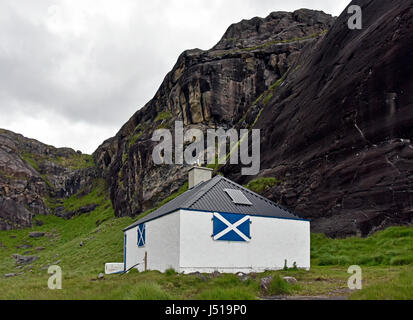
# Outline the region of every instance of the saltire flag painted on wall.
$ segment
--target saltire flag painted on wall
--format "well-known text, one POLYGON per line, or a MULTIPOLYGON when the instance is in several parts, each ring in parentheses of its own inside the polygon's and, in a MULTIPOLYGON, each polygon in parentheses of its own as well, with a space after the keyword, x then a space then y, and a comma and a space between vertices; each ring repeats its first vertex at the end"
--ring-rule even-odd
POLYGON ((142 225, 138 225, 137 233, 138 247, 143 247, 145 245, 146 239, 146 225, 144 224, 140 224, 142 225))
POLYGON ((218 213, 214 213, 213 218, 213 239, 221 241, 235 241, 246 242, 251 240, 250 231, 250 217, 245 215, 240 214, 218 213))

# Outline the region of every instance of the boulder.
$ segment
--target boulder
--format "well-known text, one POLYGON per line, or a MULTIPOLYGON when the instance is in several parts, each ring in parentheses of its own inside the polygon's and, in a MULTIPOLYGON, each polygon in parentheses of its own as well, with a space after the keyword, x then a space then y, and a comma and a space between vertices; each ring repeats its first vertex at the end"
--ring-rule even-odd
POLYGON ((17 274, 15 273, 11 273, 3 275, 6 277, 4 278, 8 278, 17 276, 17 274))
MULTIPOLYGON (((32 220, 33 214, 25 208, 26 207, 19 202, 9 198, 3 198, 3 195, 0 199, 0 230, 9 230, 15 228, 15 226, 28 227, 32 227, 32 220)), ((15 238, 15 236, 11 234, 10 238, 15 238)), ((1 183, 0 185, 0 191, 1 189, 1 183)))
POLYGON ((201 273, 199 272, 193 272, 195 273, 191 273, 188 275, 192 275, 197 277, 203 281, 207 281, 207 277, 201 273))
POLYGON ((282 278, 288 283, 293 285, 298 283, 296 282, 298 282, 296 278, 288 276, 282 278))
POLYGON ((74 217, 75 216, 77 216, 89 213, 95 210, 98 206, 97 204, 92 204, 85 206, 73 211, 65 211, 63 207, 60 207, 55 210, 55 215, 57 216, 65 219, 68 220, 74 217))
POLYGON ((43 232, 31 232, 29 235, 29 237, 34 238, 41 238, 45 236, 45 233, 43 232))
POLYGON ((269 290, 271 283, 273 279, 273 276, 269 276, 262 278, 260 281, 260 287, 261 291, 265 292, 269 290))
POLYGON ((27 256, 16 254, 15 254, 11 257, 14 258, 16 260, 16 264, 19 265, 24 265, 33 263, 33 262, 38 260, 38 256, 27 256))
POLYGON ((245 282, 251 278, 249 275, 241 272, 237 273, 238 278, 243 282, 245 282))
POLYGON ((19 246, 15 247, 18 249, 28 249, 34 247, 32 245, 28 244, 24 244, 19 246))

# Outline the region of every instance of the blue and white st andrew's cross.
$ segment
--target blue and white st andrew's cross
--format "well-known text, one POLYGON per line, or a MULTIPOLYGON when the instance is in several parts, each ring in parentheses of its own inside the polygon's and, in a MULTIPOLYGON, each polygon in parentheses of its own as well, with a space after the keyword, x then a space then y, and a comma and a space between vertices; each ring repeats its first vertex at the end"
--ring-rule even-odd
POLYGON ((213 218, 213 239, 217 241, 232 241, 247 242, 251 240, 250 231, 250 217, 245 215, 240 214, 218 213, 214 213, 213 218))
POLYGON ((140 224, 137 229, 137 233, 138 247, 142 247, 145 246, 146 239, 146 224, 140 224))

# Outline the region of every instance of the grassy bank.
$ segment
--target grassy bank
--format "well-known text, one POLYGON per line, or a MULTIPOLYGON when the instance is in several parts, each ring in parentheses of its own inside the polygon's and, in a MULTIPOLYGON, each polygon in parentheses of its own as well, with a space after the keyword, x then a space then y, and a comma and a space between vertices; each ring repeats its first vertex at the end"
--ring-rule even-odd
POLYGON ((281 295, 300 296, 345 296, 351 299, 413 299, 413 228, 405 227, 390 228, 366 239, 356 238, 333 240, 321 235, 312 235, 312 271, 291 270, 265 273, 253 275, 243 282, 236 275, 222 275, 218 277, 176 274, 172 269, 165 274, 154 272, 139 273, 134 271, 125 275, 110 275, 101 280, 97 279, 99 273, 103 272, 105 262, 123 262, 123 238, 122 229, 134 222, 131 218, 116 219, 103 182, 97 181, 92 191, 84 196, 82 192, 62 202, 66 210, 75 210, 90 203, 99 205, 93 212, 76 217, 68 221, 52 216, 40 216, 36 218, 42 225, 30 229, 0 232, 0 299, 219 299, 257 299, 267 296, 281 295), (357 292, 350 292, 347 287, 348 267, 353 264, 362 266, 364 290, 357 292), (63 290, 55 291, 47 289, 47 265, 58 264, 63 269, 63 290), (18 267, 11 255, 15 254, 36 255, 38 260, 22 268, 18 267), (268 292, 261 292, 259 285, 261 278, 270 275, 275 276, 268 292), (298 285, 290 285, 279 277, 292 276, 298 280, 298 285), (34 231, 44 232, 45 236, 38 239, 30 238, 29 233, 34 231), (16 273, 15 277, 5 278, 4 274, 16 273))

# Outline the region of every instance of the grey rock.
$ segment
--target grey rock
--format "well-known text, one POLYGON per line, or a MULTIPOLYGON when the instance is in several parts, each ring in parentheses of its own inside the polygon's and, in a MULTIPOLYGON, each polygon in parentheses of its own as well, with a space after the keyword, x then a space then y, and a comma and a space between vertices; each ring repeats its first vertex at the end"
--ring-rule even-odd
POLYGON ((38 260, 38 257, 36 256, 27 256, 16 254, 15 253, 12 257, 16 260, 16 264, 19 265, 24 265, 33 263, 33 262, 38 260))
POLYGON ((240 272, 238 273, 237 274, 238 278, 243 282, 245 282, 250 279, 250 276, 247 274, 240 272))
POLYGON ((97 204, 92 204, 85 206, 73 211, 64 211, 64 208, 60 208, 56 209, 55 214, 57 216, 68 220, 76 216, 77 216, 89 213, 95 210, 98 206, 97 204))
POLYGON ((102 273, 101 273, 98 275, 98 279, 101 280, 105 279, 104 278, 104 274, 102 273))
POLYGON ((253 125, 264 106, 263 102, 256 99, 265 93, 269 94, 269 89, 286 74, 287 70, 293 66, 299 54, 311 43, 317 43, 321 34, 333 24, 335 18, 322 12, 309 10, 300 10, 293 13, 283 12, 275 12, 264 18, 256 18, 235 24, 230 27, 216 46, 210 50, 187 50, 181 54, 172 70, 165 78, 154 98, 141 109, 136 112, 114 137, 107 140, 95 151, 94 156, 98 169, 105 177, 108 183, 116 217, 132 216, 151 208, 179 189, 187 179, 187 167, 178 165, 165 167, 154 166, 152 159, 153 144, 150 138, 160 124, 171 130, 175 120, 183 120, 184 125, 203 130, 216 127, 237 128, 240 121, 244 121, 244 128, 253 125), (161 111, 168 113, 170 119, 157 121, 157 117, 161 111), (135 143, 131 144, 132 137, 139 135, 135 143), (304 41, 293 41, 304 37, 309 38, 304 41), (128 160, 122 155, 128 154, 128 160))
POLYGON ((43 232, 31 232, 29 235, 29 237, 34 238, 40 238, 45 236, 45 233, 43 232))
POLYGON ((17 276, 17 274, 15 273, 11 273, 3 275, 6 277, 4 278, 8 278, 17 276))
POLYGON ((283 278, 287 283, 291 284, 295 285, 293 284, 297 284, 297 282, 298 282, 296 278, 288 276, 284 277, 283 278))
POLYGON ((39 220, 35 220, 36 227, 37 226, 42 226, 45 224, 43 222, 39 220))
POLYGON ((272 282, 273 278, 273 276, 269 276, 262 278, 260 281, 260 287, 261 291, 265 292, 269 290, 271 282, 272 282))
POLYGON ((28 249, 34 247, 32 245, 28 244, 24 244, 19 246, 15 247, 18 249, 28 249))
POLYGON ((44 266, 40 269, 43 270, 47 270, 51 265, 52 264, 48 264, 44 266))
POLYGON ((195 273, 191 273, 188 275, 192 275, 197 277, 203 281, 207 281, 207 277, 201 273, 199 272, 193 272, 195 273))
POLYGON ((71 196, 86 186, 93 186, 92 182, 97 176, 97 171, 94 167, 77 170, 61 165, 58 159, 68 159, 78 155, 74 150, 67 148, 57 148, 0 128, 0 167, 2 172, 0 183, 0 230, 9 230, 22 228, 42 225, 41 221, 33 219, 34 215, 46 215, 51 213, 43 199, 52 194, 57 198, 63 198, 71 196), (29 155, 34 161, 27 161, 23 159, 22 154, 29 155), (45 175, 49 183, 45 183, 45 175))
MULTIPOLYGON (((32 220, 33 214, 25 208, 26 207, 14 199, 0 197, 0 230, 8 230, 13 229, 15 225, 23 227, 30 227, 32 224, 32 220)), ((17 237, 11 234, 10 238, 15 238, 17 237)), ((0 159, 1 157, 1 148, 0 150, 0 159)), ((0 160, 0 167, 1 165, 1 158, 0 160)), ((1 184, 0 189, 1 191, 1 184)))

